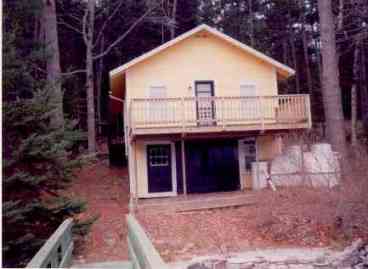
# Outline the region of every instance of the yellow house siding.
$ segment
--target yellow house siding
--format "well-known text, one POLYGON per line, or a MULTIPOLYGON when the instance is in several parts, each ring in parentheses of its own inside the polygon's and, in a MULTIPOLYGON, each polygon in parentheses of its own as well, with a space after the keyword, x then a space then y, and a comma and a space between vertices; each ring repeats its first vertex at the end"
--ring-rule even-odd
POLYGON ((268 136, 259 136, 257 139, 257 144, 258 150, 257 155, 258 153, 258 159, 261 161, 267 161, 271 160, 276 156, 281 153, 281 140, 277 137, 270 135, 266 135, 268 136))
MULTIPOLYGON (((128 68, 125 73, 126 79, 126 100, 128 104, 132 98, 148 98, 149 86, 165 86, 167 90, 167 97, 191 97, 195 96, 194 82, 202 80, 214 80, 214 96, 240 96, 240 84, 247 83, 256 84, 257 95, 277 95, 277 75, 276 68, 254 56, 246 53, 242 50, 209 33, 198 33, 147 59, 128 68)), ((134 147, 136 162, 137 183, 135 187, 139 197, 148 197, 148 185, 147 166, 145 141, 136 140, 134 147)), ((270 160, 275 154, 275 141, 272 136, 262 136, 257 139, 260 160, 270 160)))
POLYGON ((203 36, 199 33, 137 64, 126 70, 127 101, 131 98, 147 98, 149 86, 161 85, 165 85, 167 89, 167 96, 172 97, 195 96, 194 85, 194 81, 199 80, 214 80, 215 96, 236 96, 240 94, 240 83, 255 83, 259 95, 277 95, 277 78, 275 68, 252 55, 248 54, 219 38, 207 33, 203 36))
POLYGON ((148 186, 147 165, 147 161, 145 157, 145 146, 143 142, 141 141, 137 141, 136 143, 136 147, 137 167, 137 173, 138 183, 137 188, 138 192, 138 196, 142 197, 148 194, 148 186))
MULTIPOLYGON (((137 185, 138 197, 142 198, 145 197, 149 197, 148 188, 147 162, 146 157, 146 144, 151 142, 152 143, 159 143, 159 141, 152 141, 148 142, 147 140, 137 140, 134 145, 135 145, 135 150, 137 161, 137 170, 136 168, 137 176, 137 185)), ((271 135, 257 136, 257 149, 258 159, 261 161, 270 161, 276 156, 281 153, 281 140, 279 137, 271 135)), ((244 187, 247 189, 251 188, 252 184, 252 178, 243 176, 240 180, 244 182, 244 187)), ((163 139, 162 142, 166 143, 171 141, 163 139)))

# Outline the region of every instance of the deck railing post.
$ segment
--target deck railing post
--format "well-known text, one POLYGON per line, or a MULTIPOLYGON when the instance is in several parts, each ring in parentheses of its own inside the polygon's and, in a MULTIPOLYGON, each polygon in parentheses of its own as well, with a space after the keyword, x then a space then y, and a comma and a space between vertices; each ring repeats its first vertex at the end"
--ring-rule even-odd
POLYGON ((263 98, 262 96, 258 96, 258 109, 260 114, 261 128, 262 132, 264 129, 264 116, 263 101, 262 103, 263 98))
POLYGON ((304 101, 306 107, 305 110, 306 108, 306 112, 308 119, 307 119, 308 121, 308 127, 311 128, 312 128, 312 119, 311 110, 310 95, 306 95, 304 99, 305 99, 305 103, 304 101))
POLYGON ((185 142, 183 138, 182 137, 181 144, 181 153, 182 165, 182 169, 183 187, 183 191, 184 195, 187 195, 187 186, 186 169, 186 164, 185 147, 185 142))
POLYGON ((132 132, 134 136, 134 124, 135 126, 134 122, 132 110, 133 110, 132 105, 133 107, 134 102, 132 99, 129 103, 128 109, 129 113, 129 117, 128 118, 130 127, 132 131, 132 132))
POLYGON ((225 112, 225 98, 223 97, 221 97, 221 117, 223 129, 225 129, 226 125, 225 112))
POLYGON ((185 101, 183 96, 181 99, 181 111, 182 109, 181 118, 181 122, 183 133, 185 129, 185 101))

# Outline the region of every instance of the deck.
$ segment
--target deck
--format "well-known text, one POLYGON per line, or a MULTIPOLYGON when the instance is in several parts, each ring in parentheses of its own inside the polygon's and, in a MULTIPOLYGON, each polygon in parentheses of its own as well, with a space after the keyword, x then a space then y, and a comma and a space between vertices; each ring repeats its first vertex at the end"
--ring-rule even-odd
POLYGON ((128 109, 127 108, 129 133, 130 137, 141 135, 162 134, 182 134, 232 132, 276 130, 297 129, 311 128, 311 115, 309 95, 278 95, 276 96, 265 96, 243 97, 238 96, 228 97, 196 97, 174 98, 166 98, 150 99, 146 98, 132 99, 128 109))
POLYGON ((230 192, 221 192, 202 194, 196 194, 180 195, 176 197, 159 198, 141 199, 137 200, 136 209, 140 212, 142 211, 151 212, 155 211, 160 212, 181 212, 202 210, 223 208, 230 207, 246 206, 250 205, 254 205, 253 198, 254 194, 250 192, 238 191, 234 191, 230 192))

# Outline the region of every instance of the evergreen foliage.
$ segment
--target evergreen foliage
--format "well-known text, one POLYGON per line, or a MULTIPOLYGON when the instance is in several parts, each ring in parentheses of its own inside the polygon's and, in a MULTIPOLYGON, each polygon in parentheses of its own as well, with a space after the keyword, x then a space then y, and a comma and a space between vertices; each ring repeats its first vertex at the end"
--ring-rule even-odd
MULTIPOLYGON (((25 22, 38 13, 37 1, 19 1, 5 1, 6 11, 4 15, 5 30, 4 35, 4 50, 3 109, 3 184, 3 267, 23 267, 37 251, 44 242, 67 217, 71 217, 83 211, 86 206, 85 202, 68 198, 65 189, 71 181, 73 176, 73 170, 82 163, 73 157, 73 152, 80 142, 85 139, 85 134, 75 129, 76 121, 67 121, 64 130, 52 129, 50 124, 53 107, 49 103, 49 90, 45 86, 42 73, 35 72, 31 62, 42 61, 42 47, 35 41, 30 41, 29 33, 33 31, 27 28, 25 22)), ((86 228, 85 223, 78 223, 82 230, 86 228)), ((90 219, 86 224, 90 225, 90 219)))
POLYGON ((4 177, 3 184, 3 222, 4 256, 5 266, 16 266, 23 265, 35 252, 43 242, 58 226, 65 218, 85 210, 85 203, 81 201, 73 201, 63 195, 63 191, 72 178, 72 170, 81 163, 71 157, 72 147, 85 136, 81 133, 74 130, 74 124, 69 122, 65 127, 64 131, 50 128, 51 109, 48 105, 48 100, 47 90, 41 90, 34 93, 33 97, 29 99, 20 99, 16 101, 5 103, 4 110, 5 127, 3 156, 4 160, 3 173, 4 177))

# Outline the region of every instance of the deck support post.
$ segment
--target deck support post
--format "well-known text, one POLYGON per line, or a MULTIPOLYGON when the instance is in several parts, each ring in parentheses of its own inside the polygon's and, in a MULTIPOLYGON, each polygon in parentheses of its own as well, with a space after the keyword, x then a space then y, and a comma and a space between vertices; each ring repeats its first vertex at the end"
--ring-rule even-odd
POLYGON ((130 198, 129 210, 131 214, 135 214, 134 213, 137 208, 138 202, 138 180, 137 175, 138 177, 137 168, 137 158, 136 143, 134 139, 129 146, 131 147, 131 154, 132 154, 129 159, 131 161, 132 165, 132 172, 133 176, 129 176, 130 184, 134 185, 130 187, 134 190, 131 190, 131 195, 133 195, 134 196, 130 198))
POLYGON ((181 139, 181 153, 182 167, 182 171, 183 189, 183 193, 186 197, 187 193, 187 188, 186 171, 186 165, 185 148, 185 144, 184 139, 181 139))

